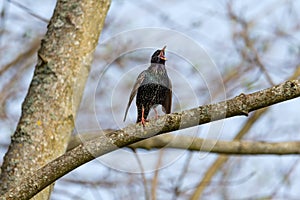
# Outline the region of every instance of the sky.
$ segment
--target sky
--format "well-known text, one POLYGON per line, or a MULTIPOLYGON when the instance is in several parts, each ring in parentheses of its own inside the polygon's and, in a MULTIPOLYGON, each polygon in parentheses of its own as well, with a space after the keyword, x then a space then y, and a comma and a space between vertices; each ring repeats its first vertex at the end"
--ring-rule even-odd
MULTIPOLYGON (((258 41, 255 47, 260 50, 266 48, 261 58, 275 84, 282 82, 293 73, 295 63, 299 62, 300 31, 296 28, 300 1, 282 1, 278 0, 214 1, 201 0, 179 1, 140 1, 134 0, 130 1, 114 0, 111 5, 96 51, 91 74, 89 78, 76 124, 77 131, 81 133, 90 130, 112 128, 121 128, 135 121, 136 112, 134 102, 131 106, 127 121, 122 121, 130 90, 137 75, 148 66, 151 54, 158 48, 167 45, 167 69, 172 81, 174 90, 173 107, 174 112, 233 97, 242 92, 247 93, 271 86, 258 68, 247 71, 247 67, 236 68, 241 61, 238 50, 239 45, 244 45, 239 39, 232 43, 232 31, 238 32, 241 28, 237 23, 229 20, 226 9, 227 3, 231 2, 232 8, 237 15, 246 21, 253 21, 250 36, 258 41), (241 74, 234 83, 227 84, 224 78, 236 71, 241 74), (276 33, 281 32, 285 36, 278 38, 276 33)), ((290 197, 299 196, 299 185, 296 181, 300 171, 297 156, 255 156, 251 157, 234 157, 227 167, 231 169, 224 185, 221 181, 222 191, 210 194, 218 184, 212 184, 205 196, 210 199, 223 199, 223 193, 230 192, 229 198, 244 199, 256 193, 258 198, 277 190, 277 197, 290 197), (283 184, 283 176, 291 169, 293 174, 289 184, 283 184), (260 187, 256 187, 258 183, 262 183, 260 187), (230 186, 226 187, 227 180, 230 186)), ((50 20, 56 1, 14 0, 10 2, 3 0, 0 4, 0 9, 5 11, 5 18, 1 18, 0 27, 5 32, 0 35, 0 66, 3 66, 15 57, 37 37, 42 37, 46 31, 47 25, 42 19, 50 20)), ((272 106, 267 114, 251 128, 251 133, 245 137, 249 140, 272 141, 281 141, 298 140, 300 137, 296 130, 300 128, 298 122, 298 99, 272 106)), ((140 180, 138 172, 140 168, 134 155, 130 151, 122 149, 104 156, 81 167, 65 177, 65 179, 90 180, 126 180, 129 176, 134 180, 140 180), (106 174, 113 178, 106 178, 106 174)), ((24 69, 17 83, 10 88, 11 92, 5 98, 5 105, 2 109, 0 125, 0 144, 8 144, 21 112, 21 106, 31 79, 36 57, 32 57, 27 62, 31 67, 24 69)), ((247 119, 243 116, 175 133, 228 140, 232 139, 247 119)), ((63 194, 66 181, 60 179, 57 183, 52 199, 92 199, 112 197, 111 191, 126 191, 126 187, 117 186, 115 190, 107 190, 99 186, 88 187, 84 185, 67 184, 73 190, 67 195, 63 194)), ((166 150, 161 172, 165 182, 161 184, 165 187, 176 178, 189 156, 187 151, 166 150)), ((191 188, 215 159, 216 155, 195 153, 187 176, 183 182, 183 187, 191 188)), ((160 151, 140 151, 143 166, 151 179, 160 151)), ((13 76, 18 69, 13 69, 0 76, 1 91, 13 76)), ((4 145, 0 150, 0 163, 8 146, 4 145)), ((225 178, 221 171, 215 178, 218 182, 225 178)), ((139 186, 132 184, 133 191, 139 186)), ((142 189, 136 189, 137 195, 142 189)), ((160 194, 166 194, 162 190, 160 194)))

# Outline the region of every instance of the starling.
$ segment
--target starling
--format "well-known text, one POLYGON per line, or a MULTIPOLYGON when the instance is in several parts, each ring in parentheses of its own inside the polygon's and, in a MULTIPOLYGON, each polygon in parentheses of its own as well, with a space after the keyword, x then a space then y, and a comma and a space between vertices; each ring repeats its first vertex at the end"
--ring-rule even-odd
POLYGON ((148 115, 151 108, 153 108, 157 118, 157 112, 155 109, 158 105, 162 105, 162 110, 167 114, 171 113, 172 95, 172 88, 171 81, 168 76, 165 66, 165 62, 166 60, 165 55, 165 51, 166 45, 160 50, 155 51, 151 58, 151 64, 147 69, 140 73, 135 83, 130 95, 128 104, 125 112, 124 121, 126 120, 126 116, 129 108, 134 97, 137 93, 136 102, 137 110, 137 114, 138 114, 136 123, 141 122, 144 126, 148 115))

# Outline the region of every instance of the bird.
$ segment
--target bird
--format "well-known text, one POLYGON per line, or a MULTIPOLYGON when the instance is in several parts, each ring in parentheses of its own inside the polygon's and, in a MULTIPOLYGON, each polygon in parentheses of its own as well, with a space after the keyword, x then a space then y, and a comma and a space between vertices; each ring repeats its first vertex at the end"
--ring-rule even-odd
POLYGON ((151 58, 151 62, 150 66, 139 74, 131 91, 125 113, 123 121, 125 122, 128 110, 136 94, 137 119, 136 123, 142 122, 140 123, 145 126, 150 109, 153 108, 155 112, 155 117, 158 118, 157 112, 155 108, 159 105, 162 105, 162 111, 167 114, 171 113, 172 95, 172 84, 167 72, 165 65, 166 60, 165 53, 166 45, 161 49, 159 49, 154 52, 151 58))

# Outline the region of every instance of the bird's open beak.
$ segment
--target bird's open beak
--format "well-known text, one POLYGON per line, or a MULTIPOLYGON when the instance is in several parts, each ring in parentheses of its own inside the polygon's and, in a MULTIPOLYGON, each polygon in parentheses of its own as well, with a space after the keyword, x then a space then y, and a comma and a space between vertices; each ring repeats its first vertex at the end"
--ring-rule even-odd
POLYGON ((164 55, 165 53, 166 46, 164 46, 161 50, 160 55, 159 53, 159 57, 163 60, 167 60, 164 55))

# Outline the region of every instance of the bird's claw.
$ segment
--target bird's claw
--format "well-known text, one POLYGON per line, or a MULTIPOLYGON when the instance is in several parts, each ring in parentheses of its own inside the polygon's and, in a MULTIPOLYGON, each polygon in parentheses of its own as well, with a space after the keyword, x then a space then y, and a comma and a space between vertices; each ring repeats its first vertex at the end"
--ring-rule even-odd
POLYGON ((142 115, 141 122, 144 128, 146 123, 147 122, 149 121, 145 119, 144 114, 144 106, 142 106, 142 115))
POLYGON ((143 126, 144 128, 147 121, 148 122, 148 120, 146 120, 146 119, 142 117, 141 122, 141 123, 143 126))

